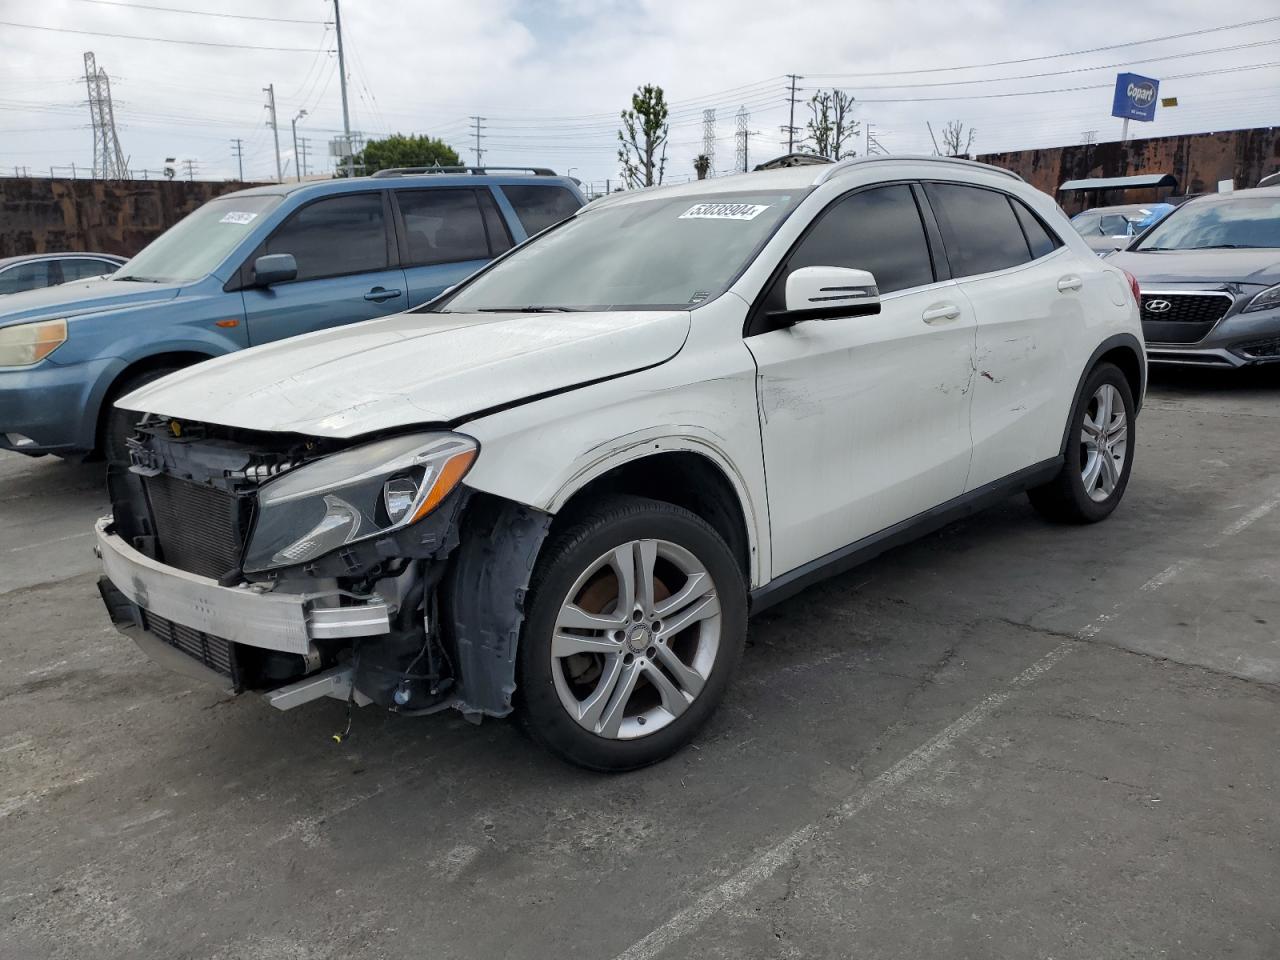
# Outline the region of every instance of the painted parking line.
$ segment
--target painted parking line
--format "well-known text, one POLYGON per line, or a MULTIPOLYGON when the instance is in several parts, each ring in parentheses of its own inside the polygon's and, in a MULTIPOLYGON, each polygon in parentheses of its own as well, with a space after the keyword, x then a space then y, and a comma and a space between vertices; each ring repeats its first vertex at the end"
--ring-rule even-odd
MULTIPOLYGON (((616 956, 615 960, 653 960, 685 936, 695 932, 724 907, 742 900, 789 862, 797 851, 850 819, 909 780, 930 768, 968 733, 1024 687, 1045 675, 1083 643, 1092 640, 1124 608, 1132 597, 1118 603, 1007 682, 1003 688, 991 694, 930 739, 886 770, 860 791, 844 800, 821 818, 802 827, 765 849, 734 875, 702 892, 692 903, 616 956)), ((1245 513, 1206 543, 1207 548, 1217 546, 1251 526, 1280 506, 1279 493, 1245 513)), ((1160 589, 1197 560, 1183 557, 1144 583, 1133 595, 1160 589)))

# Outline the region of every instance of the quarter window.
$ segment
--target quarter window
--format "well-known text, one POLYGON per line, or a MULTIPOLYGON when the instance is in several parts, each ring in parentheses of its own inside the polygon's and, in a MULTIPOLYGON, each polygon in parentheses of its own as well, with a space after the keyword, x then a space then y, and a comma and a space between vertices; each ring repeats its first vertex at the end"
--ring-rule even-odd
POLYGON ((1047 228, 1039 218, 1022 202, 1012 197, 1007 197, 1022 228, 1031 252, 1032 259, 1037 259, 1048 254, 1062 245, 1062 241, 1047 228))
POLYGON ((410 265, 425 265, 489 259, 490 249, 480 205, 473 189, 431 189, 419 191, 396 191, 396 196, 405 230, 410 265))
POLYGON ((530 236, 573 215, 581 205, 575 196, 567 188, 546 184, 506 185, 501 188, 514 209, 519 220, 530 236))
POLYGON ((993 190, 949 183, 927 183, 926 190, 946 248, 953 277, 959 278, 1001 270, 1028 262, 1031 258, 1027 241, 1005 194, 993 190))
POLYGON ((265 243, 263 253, 268 254, 293 254, 297 263, 297 281, 383 270, 388 264, 383 198, 377 192, 342 196, 321 200, 304 207, 287 220, 265 243))

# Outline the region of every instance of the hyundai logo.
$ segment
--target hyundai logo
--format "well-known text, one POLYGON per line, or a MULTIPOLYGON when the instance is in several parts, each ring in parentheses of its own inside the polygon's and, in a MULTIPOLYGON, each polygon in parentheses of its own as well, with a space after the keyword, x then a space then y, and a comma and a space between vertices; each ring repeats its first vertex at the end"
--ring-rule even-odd
POLYGON ((1148 301, 1145 305, 1145 310, 1150 313, 1161 314, 1168 312, 1172 308, 1172 304, 1167 300, 1161 299, 1155 299, 1148 301))

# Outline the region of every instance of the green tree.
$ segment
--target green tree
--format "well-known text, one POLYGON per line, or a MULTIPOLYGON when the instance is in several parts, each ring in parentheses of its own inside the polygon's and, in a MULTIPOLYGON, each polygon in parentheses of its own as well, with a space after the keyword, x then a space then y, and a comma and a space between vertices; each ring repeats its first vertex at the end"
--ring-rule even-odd
POLYGON ((621 112, 623 129, 618 131, 619 147, 618 155, 622 176, 628 188, 651 186, 662 183, 665 170, 665 147, 667 140, 669 110, 662 87, 645 84, 632 95, 632 108, 621 112))
POLYGON ((693 164, 698 180, 706 179, 711 167, 711 158, 705 154, 700 154, 694 159, 693 164))
POLYGON ((397 133, 383 139, 368 141, 362 151, 355 156, 355 164, 358 170, 363 166, 363 173, 370 174, 387 168, 429 166, 453 166, 462 164, 456 151, 442 140, 424 135, 405 135, 397 133))

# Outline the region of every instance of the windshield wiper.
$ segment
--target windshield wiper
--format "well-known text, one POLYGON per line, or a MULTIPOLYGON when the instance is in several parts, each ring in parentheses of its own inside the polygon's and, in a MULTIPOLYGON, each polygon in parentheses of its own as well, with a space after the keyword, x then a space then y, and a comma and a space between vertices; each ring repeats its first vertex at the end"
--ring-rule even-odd
POLYGON ((161 283, 165 281, 157 279, 133 275, 127 275, 123 276, 117 275, 113 275, 111 279, 123 281, 129 281, 147 283, 161 283))
POLYGON ((510 307, 478 308, 475 312, 486 313, 548 313, 571 312, 580 312, 581 308, 563 306, 533 305, 532 306, 510 307))
POLYGON ((1239 244, 1225 243, 1189 248, 1195 250, 1222 249, 1262 249, 1259 246, 1250 244, 1239 244))

